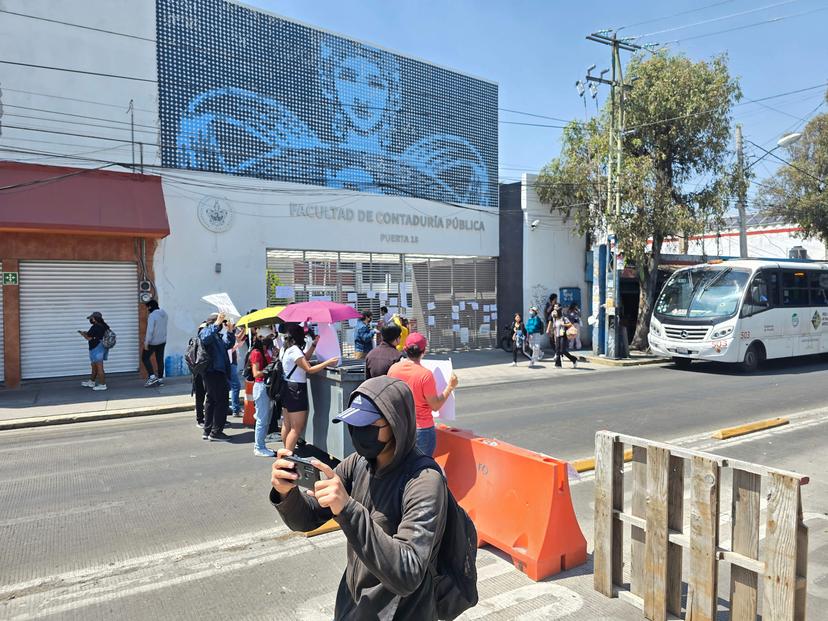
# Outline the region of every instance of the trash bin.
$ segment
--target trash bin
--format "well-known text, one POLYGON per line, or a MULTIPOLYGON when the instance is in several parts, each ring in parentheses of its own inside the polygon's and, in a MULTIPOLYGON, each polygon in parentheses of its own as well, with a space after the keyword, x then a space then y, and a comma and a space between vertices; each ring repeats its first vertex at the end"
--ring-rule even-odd
POLYGON ((342 366, 327 369, 308 378, 310 409, 305 434, 305 441, 323 452, 341 460, 354 451, 346 424, 332 424, 332 418, 338 414, 346 407, 351 394, 365 379, 365 362, 346 360, 342 366))

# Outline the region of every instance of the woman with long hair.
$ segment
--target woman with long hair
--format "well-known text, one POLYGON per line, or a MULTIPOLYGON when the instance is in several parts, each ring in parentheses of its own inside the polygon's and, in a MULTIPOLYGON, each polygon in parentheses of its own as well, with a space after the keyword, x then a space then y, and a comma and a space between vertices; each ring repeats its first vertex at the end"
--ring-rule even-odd
POLYGON ((109 327, 103 318, 101 313, 96 311, 91 314, 88 318, 91 326, 88 331, 78 331, 88 342, 89 355, 91 366, 91 375, 89 380, 82 382, 82 386, 91 388, 97 391, 103 391, 107 389, 104 367, 104 362, 108 357, 108 350, 104 345, 103 339, 109 327))
POLYGON ((335 357, 312 366, 308 361, 314 350, 319 337, 315 337, 313 344, 306 351, 302 351, 305 344, 305 331, 299 324, 292 324, 287 327, 283 346, 278 356, 282 363, 285 382, 282 398, 282 413, 283 419, 281 435, 286 450, 293 451, 304 431, 307 420, 309 405, 307 389, 307 377, 337 363, 339 359, 335 357))
POLYGON ((266 438, 272 413, 271 412, 270 400, 264 383, 266 378, 265 368, 271 363, 272 357, 268 343, 264 337, 257 335, 253 339, 249 356, 250 371, 254 381, 253 392, 253 399, 255 406, 255 437, 254 456, 275 457, 275 452, 266 447, 266 438))

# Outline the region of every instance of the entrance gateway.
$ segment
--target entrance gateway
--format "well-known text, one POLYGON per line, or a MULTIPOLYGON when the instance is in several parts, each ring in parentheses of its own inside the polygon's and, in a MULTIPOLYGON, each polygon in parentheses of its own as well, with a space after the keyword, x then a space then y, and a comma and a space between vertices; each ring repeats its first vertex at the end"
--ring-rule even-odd
MULTIPOLYGON (((267 299, 270 306, 320 299, 350 304, 360 311, 371 311, 376 321, 381 306, 387 306, 392 313, 396 310, 411 321, 411 330, 423 333, 429 341, 429 349, 436 351, 467 350, 495 347, 498 321, 496 302, 497 259, 491 257, 427 255, 415 254, 332 252, 267 249, 267 299)), ((353 355, 354 322, 337 324, 344 356, 353 355)))

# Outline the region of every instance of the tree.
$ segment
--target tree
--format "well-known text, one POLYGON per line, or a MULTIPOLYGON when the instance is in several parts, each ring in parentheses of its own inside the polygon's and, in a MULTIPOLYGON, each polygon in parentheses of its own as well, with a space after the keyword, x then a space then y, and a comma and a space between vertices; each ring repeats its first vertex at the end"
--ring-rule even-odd
POLYGON ((819 237, 824 243, 828 243, 828 154, 828 112, 815 117, 805 125, 800 140, 786 147, 789 165, 781 165, 775 176, 764 181, 757 202, 768 214, 784 217, 788 221, 797 223, 802 229, 802 237, 819 237))
POLYGON ((561 154, 541 170, 536 187, 541 200, 567 216, 572 216, 582 233, 589 232, 597 238, 611 227, 625 256, 636 265, 641 286, 636 331, 631 347, 646 350, 651 310, 654 303, 663 241, 669 237, 684 237, 703 232, 706 222, 722 216, 732 183, 726 160, 730 134, 732 105, 741 97, 738 81, 729 74, 725 55, 695 63, 684 56, 660 53, 650 56, 635 56, 627 66, 626 81, 637 78, 625 97, 625 135, 623 141, 623 162, 620 176, 621 216, 607 209, 606 163, 609 150, 610 102, 606 102, 599 117, 585 123, 571 122, 563 132, 561 154))

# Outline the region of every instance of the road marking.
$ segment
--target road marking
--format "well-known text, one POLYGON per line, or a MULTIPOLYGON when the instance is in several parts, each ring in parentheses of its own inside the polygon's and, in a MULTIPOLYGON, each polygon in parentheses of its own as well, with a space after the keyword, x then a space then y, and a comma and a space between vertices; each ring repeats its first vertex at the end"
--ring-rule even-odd
POLYGON ((49 513, 42 513, 30 516, 26 516, 4 520, 0 521, 0 528, 30 522, 36 522, 62 518, 72 515, 78 515, 93 512, 105 511, 117 507, 121 507, 127 503, 124 501, 112 501, 90 506, 71 508, 49 513))
POLYGON ((583 598, 575 592, 554 582, 539 582, 521 586, 515 589, 497 594, 478 602, 477 606, 467 611, 457 619, 468 621, 482 618, 494 613, 524 602, 541 598, 547 599, 552 598, 553 602, 544 601, 538 603, 543 605, 529 613, 522 613, 518 616, 521 620, 529 618, 551 620, 571 615, 581 609, 584 605, 583 598))
MULTIPOLYGON (((64 446, 74 446, 83 443, 91 443, 103 441, 109 441, 126 437, 122 434, 116 435, 108 435, 84 439, 78 439, 56 442, 39 443, 35 446, 38 452, 46 449, 64 446)), ((30 445, 19 446, 0 449, 0 453, 19 451, 32 451, 33 447, 30 445)))
POLYGON ((274 541, 272 536, 262 537, 260 533, 233 539, 237 545, 223 545, 219 550, 210 545, 194 546, 153 556, 166 558, 162 571, 158 563, 148 562, 144 556, 140 563, 136 559, 104 568, 103 572, 80 571, 44 578, 37 585, 24 590, 15 585, 0 592, 0 605, 5 607, 4 618, 20 620, 64 613, 91 605, 145 594, 277 561, 282 559, 341 545, 343 537, 338 533, 309 540, 295 533, 286 534, 284 529, 276 529, 283 534, 279 541, 274 541), (191 553, 195 547, 203 548, 201 553, 191 553), (185 556, 172 556, 187 549, 185 556))

